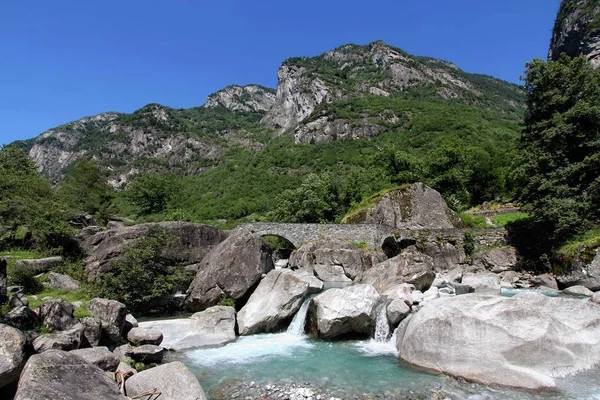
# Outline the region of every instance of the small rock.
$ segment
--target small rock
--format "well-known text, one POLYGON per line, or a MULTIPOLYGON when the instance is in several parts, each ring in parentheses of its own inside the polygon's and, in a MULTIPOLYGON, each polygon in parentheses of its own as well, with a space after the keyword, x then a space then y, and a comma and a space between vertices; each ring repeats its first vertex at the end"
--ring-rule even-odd
POLYGON ((53 272, 49 272, 47 275, 48 280, 47 284, 51 287, 56 288, 68 292, 75 292, 80 290, 80 285, 78 281, 74 279, 69 276, 53 272))
POLYGON ((132 348, 124 353, 125 355, 130 357, 134 360, 146 363, 150 363, 154 362, 158 363, 162 361, 164 357, 168 350, 160 346, 150 345, 141 345, 143 346, 132 348))
POLYGON ((117 370, 122 372, 126 374, 131 373, 131 374, 135 374, 138 372, 133 367, 128 364, 124 362, 119 362, 118 367, 117 365, 117 370))
POLYGON ((9 300, 8 305, 10 309, 29 305, 27 297, 23 294, 19 292, 12 295, 9 300))
POLYGON ((102 329, 102 325, 100 320, 96 318, 90 317, 80 318, 80 322, 84 327, 84 336, 89 345, 93 347, 99 345, 101 341, 102 329))
POLYGON ((592 297, 594 294, 592 291, 587 288, 583 286, 573 286, 567 288, 563 290, 563 294, 571 295, 584 296, 592 297))
POLYGON ((84 341, 84 328, 82 324, 77 324, 70 329, 65 331, 62 331, 40 336, 35 339, 33 343, 33 346, 36 353, 42 353, 49 350, 62 350, 67 351, 79 349, 84 341))
POLYGON ((413 303, 417 303, 418 304, 422 302, 423 302, 424 297, 422 292, 420 290, 416 290, 411 293, 412 301, 413 303))
POLYGON ((600 292, 596 292, 591 298, 591 301, 597 304, 600 304, 600 292))
POLYGON ((148 344, 157 346, 160 345, 163 339, 163 334, 159 331, 151 329, 141 328, 133 328, 128 332, 127 338, 130 343, 135 346, 139 346, 148 344))
POLYGON ((119 364, 119 359, 111 352, 105 347, 92 347, 94 348, 77 349, 70 352, 72 354, 74 354, 80 357, 89 363, 95 365, 105 371, 114 372, 119 364))
POLYGON ((531 281, 535 287, 539 287, 541 286, 549 288, 556 290, 558 290, 558 287, 556 279, 552 275, 548 274, 542 274, 544 275, 539 275, 532 278, 531 281))
POLYGON ((389 323, 393 326, 396 326, 400 322, 407 316, 410 314, 411 310, 409 306, 401 299, 396 299, 391 302, 387 307, 387 315, 389 323))

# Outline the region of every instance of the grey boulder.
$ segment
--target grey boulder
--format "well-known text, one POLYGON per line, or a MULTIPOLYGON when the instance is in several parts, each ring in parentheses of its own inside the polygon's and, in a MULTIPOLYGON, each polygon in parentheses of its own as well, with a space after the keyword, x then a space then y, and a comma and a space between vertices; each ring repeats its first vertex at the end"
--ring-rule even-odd
POLYGON ((579 286, 584 286, 592 291, 600 291, 600 247, 594 250, 594 258, 589 262, 584 262, 581 258, 585 258, 581 253, 588 249, 582 246, 575 258, 572 269, 569 273, 557 276, 556 278, 562 287, 579 286))
POLYGON ((343 240, 332 238, 325 238, 303 245, 291 253, 289 260, 289 268, 294 269, 311 271, 315 271, 318 278, 323 281, 329 281, 334 282, 354 280, 371 267, 371 257, 360 248, 343 240))
POLYGON ((396 299, 389 303, 387 307, 386 314, 390 325, 395 326, 399 323, 410 314, 411 308, 407 305, 405 301, 401 299, 396 299))
POLYGON ((591 297, 595 294, 587 288, 583 286, 572 286, 562 290, 563 294, 578 296, 584 296, 591 297))
POLYGON ((186 308, 192 311, 201 311, 216 304, 223 295, 229 296, 236 300, 248 295, 250 290, 255 287, 263 275, 273 269, 273 264, 271 256, 272 250, 262 238, 242 232, 231 236, 214 248, 201 262, 200 270, 188 289, 185 301, 186 308))
POLYGON ((127 395, 131 397, 138 395, 138 394, 156 389, 161 392, 160 400, 206 400, 206 397, 200 384, 194 375, 183 363, 177 361, 155 367, 136 374, 126 380, 125 386, 127 395))
POLYGON ((42 353, 49 350, 59 350, 68 351, 78 349, 85 344, 84 332, 85 328, 82 324, 77 324, 70 329, 65 331, 60 331, 39 336, 33 342, 33 346, 36 353, 42 353))
POLYGON ((78 281, 74 279, 69 276, 53 272, 49 272, 47 275, 48 282, 47 283, 48 286, 68 292, 75 292, 80 289, 80 285, 78 281))
POLYGON ((516 250, 512 247, 502 247, 480 252, 474 255, 472 261, 473 266, 477 267, 477 268, 490 271, 494 273, 502 272, 514 269, 517 263, 517 255, 516 250))
POLYGON ((24 294, 20 293, 14 293, 14 294, 10 296, 8 303, 9 308, 11 309, 24 306, 28 306, 29 302, 27 298, 24 294))
POLYGON ((531 292, 519 294, 511 298, 479 294, 472 294, 435 300, 425 306, 411 318, 404 333, 397 336, 397 348, 402 359, 417 366, 489 385, 500 385, 533 389, 554 387, 556 378, 563 377, 592 367, 600 362, 600 307, 590 302, 583 302, 577 299, 553 298, 531 292))
POLYGON ((120 343, 122 340, 123 332, 125 324, 125 318, 128 313, 125 305, 117 301, 99 298, 94 298, 88 303, 87 308, 90 313, 96 318, 100 320, 102 324, 102 332, 107 341, 115 343, 120 343))
POLYGON ((556 290, 558 290, 558 287, 556 279, 552 275, 548 274, 543 274, 534 277, 531 279, 531 283, 536 287, 544 287, 556 290))
POLYGON ((4 324, 0 324, 0 388, 17 381, 27 359, 27 354, 26 350, 27 342, 26 336, 22 332, 15 328, 4 324))
POLYGON ((90 317, 86 317, 79 320, 84 328, 84 336, 87 342, 91 346, 97 346, 100 344, 102 337, 102 322, 97 318, 90 317))
POLYGON ((313 298, 308 309, 307 322, 308 331, 314 336, 326 339, 347 336, 359 336, 366 337, 370 335, 375 322, 377 308, 381 301, 381 297, 371 285, 360 284, 341 289, 331 289, 313 298))
POLYGON ((52 257, 37 259, 24 259, 16 261, 16 267, 21 268, 27 268, 32 270, 38 274, 48 272, 57 267, 62 265, 63 261, 62 257, 58 256, 56 257, 52 257))
POLYGON ((143 345, 145 344, 160 345, 163 339, 163 335, 160 331, 152 329, 142 328, 138 327, 130 330, 127 335, 127 339, 132 345, 137 346, 143 345))
POLYGON ((39 327, 41 322, 37 314, 28 307, 22 306, 13 309, 5 315, 6 322, 18 329, 26 331, 35 329, 39 327))
POLYGON ((119 364, 119 359, 111 352, 105 347, 94 347, 92 348, 88 348, 72 350, 70 353, 82 358, 87 362, 96 366, 105 371, 114 372, 119 364))
POLYGON ((501 283, 500 279, 496 274, 490 273, 468 273, 462 276, 462 284, 467 286, 473 288, 474 292, 477 293, 495 294, 500 295, 501 293, 501 283))
POLYGON ((238 312, 237 319, 240 335, 245 335, 266 332, 273 332, 284 328, 299 309, 305 296, 308 292, 308 283, 294 275, 292 272, 283 270, 271 270, 260 283, 249 299, 245 306, 238 312))
POLYGON ((49 399, 72 400, 125 400, 114 381, 103 370, 68 352, 53 350, 31 357, 23 370, 14 400, 32 400, 49 399))
POLYGON ((383 294, 393 286, 397 284, 407 283, 414 285, 417 290, 425 290, 430 287, 435 278, 434 268, 432 258, 415 250, 408 250, 375 266, 364 273, 360 283, 371 284, 378 292, 383 294))
POLYGON ((125 355, 131 358, 136 361, 147 363, 158 363, 162 361, 168 349, 159 346, 151 345, 143 345, 125 351, 125 355))
POLYGON ((296 270, 298 271, 293 271, 294 275, 308 284, 308 294, 312 294, 321 292, 324 286, 323 281, 314 276, 311 271, 301 270, 296 270))
POLYGON ((62 299, 56 300, 47 300, 39 309, 39 316, 45 326, 56 331, 62 331, 67 330, 74 326, 77 322, 76 318, 73 316, 74 308, 72 304, 62 299))
POLYGON ((234 307, 220 306, 215 306, 194 314, 190 318, 143 322, 140 323, 140 328, 144 328, 158 330, 163 333, 163 337, 162 346, 169 349, 178 351, 195 348, 218 346, 234 341, 236 337, 235 331, 236 319, 236 313, 234 307))

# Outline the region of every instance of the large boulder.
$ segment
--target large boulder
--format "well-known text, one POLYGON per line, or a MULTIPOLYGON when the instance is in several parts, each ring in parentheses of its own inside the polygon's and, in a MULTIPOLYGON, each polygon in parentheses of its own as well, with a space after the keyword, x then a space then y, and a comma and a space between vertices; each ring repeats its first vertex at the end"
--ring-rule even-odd
POLYGON ((561 287, 578 286, 584 286, 592 291, 600 291, 600 247, 593 251, 593 259, 589 262, 584 262, 586 250, 582 245, 575 258, 571 271, 565 274, 557 276, 556 278, 561 287))
POLYGON ((41 322, 37 314, 28 307, 26 306, 22 306, 13 309, 5 315, 6 322, 18 329, 26 331, 33 330, 39 327, 41 322))
POLYGON ((56 332, 39 336, 33 341, 33 347, 36 353, 42 353, 49 350, 58 350, 69 351, 81 348, 86 344, 84 333, 85 328, 82 324, 78 324, 69 329, 70 330, 56 332))
POLYGON ((299 278, 290 271, 280 270, 271 270, 260 283, 249 299, 245 306, 238 312, 237 319, 240 335, 245 335, 266 332, 273 332, 281 329, 287 325, 293 316, 299 309, 305 296, 307 295, 309 286, 307 282, 299 278))
POLYGON ((482 270, 487 270, 496 273, 507 271, 514 269, 517 263, 517 255, 516 250, 512 247, 502 247, 480 252, 474 255, 472 261, 472 265, 482 270))
POLYGON ((565 298, 552 298, 536 293, 522 293, 511 298, 479 294, 472 294, 435 300, 425 306, 410 319, 404 333, 397 336, 397 348, 402 359, 417 366, 489 385, 502 385, 535 389, 555 386, 555 378, 561 377, 590 368, 600 362, 600 307, 594 303, 565 298))
POLYGON ((375 266, 364 273, 361 282, 374 286, 381 295, 396 284, 407 283, 414 285, 417 290, 424 290, 430 287, 435 278, 434 268, 432 258, 413 249, 402 253, 375 266))
POLYGON ((399 229, 417 230, 422 229, 450 229, 461 224, 460 219, 446 204, 439 192, 421 183, 415 183, 409 187, 388 192, 371 208, 364 209, 350 217, 346 218, 344 222, 353 223, 371 223, 387 225, 399 229))
POLYGON ((206 397, 200 384, 194 375, 182 362, 176 361, 143 371, 134 375, 127 380, 125 385, 127 396, 132 397, 138 394, 156 389, 161 392, 160 400, 206 400, 206 397))
POLYGON ((74 354, 83 359, 87 362, 96 366, 105 371, 110 372, 114 372, 119 364, 119 360, 117 356, 116 356, 105 347, 95 347, 91 348, 77 349, 70 352, 72 354, 74 354))
POLYGON ((48 282, 47 283, 48 286, 68 292, 75 292, 80 289, 80 285, 78 281, 74 279, 69 276, 53 272, 49 272, 47 275, 48 282))
POLYGON ((501 295, 501 283, 500 279, 497 274, 489 273, 465 273, 462 278, 462 284, 467 286, 473 288, 475 293, 479 293, 494 294, 501 295))
POLYGON ((39 274, 48 272, 55 268, 63 264, 63 258, 59 256, 55 256, 57 257, 52 257, 36 259, 27 259, 17 260, 15 264, 17 268, 26 268, 30 269, 39 274))
POLYGON ((57 399, 64 400, 124 400, 115 382, 106 373, 96 366, 91 364, 74 354, 55 350, 31 357, 23 370, 14 400, 21 400, 57 399))
POLYGON ((229 296, 236 300, 246 297, 250 294, 251 289, 255 288, 263 275, 273 269, 273 264, 271 256, 272 250, 262 238, 244 233, 239 233, 231 236, 217 246, 202 260, 199 271, 188 289, 185 301, 186 308, 192 311, 201 311, 216 304, 223 295, 229 296))
POLYGON ((118 301, 99 298, 94 298, 88 303, 87 308, 90 313, 96 318, 100 320, 102 324, 102 330, 103 338, 101 339, 109 343, 118 343, 122 341, 123 332, 125 325, 125 319, 128 312, 126 306, 118 301))
POLYGON ((27 359, 27 354, 26 349, 27 341, 26 337, 22 332, 15 328, 4 324, 0 324, 0 388, 17 381, 27 359))
POLYGON ((308 330, 313 336, 328 339, 347 336, 353 336, 368 337, 371 333, 374 326, 376 315, 376 310, 381 301, 381 297, 371 285, 360 284, 341 289, 331 289, 315 297, 311 302, 308 310, 307 323, 308 330))
POLYGON ((236 319, 234 307, 220 306, 215 306, 194 314, 190 318, 142 322, 140 324, 140 328, 152 329, 162 332, 163 336, 162 346, 171 350, 179 351, 194 348, 220 346, 235 340, 236 336, 235 331, 236 319))
POLYGON ((83 325, 84 329, 84 337, 90 346, 98 346, 102 339, 102 324, 101 319, 90 317, 79 318, 79 322, 83 325))
POLYGON ((342 280, 347 281, 354 280, 371 267, 371 260, 370 256, 357 246, 342 240, 333 238, 326 238, 306 244, 291 253, 289 260, 289 268, 310 271, 314 270, 321 281, 338 281, 342 280))
POLYGON ((59 331, 68 330, 77 323, 77 321, 73 314, 74 312, 74 307, 70 302, 60 299, 56 300, 47 300, 39 309, 39 316, 45 326, 46 326, 52 330, 59 331))
POLYGON ((124 253, 125 249, 145 237, 154 229, 161 228, 176 238, 175 240, 163 249, 162 256, 167 262, 187 264, 192 264, 200 261, 219 243, 227 237, 227 233, 211 226, 185 222, 172 222, 149 223, 141 224, 128 227, 122 226, 100 231, 90 235, 81 233, 78 237, 81 246, 88 256, 86 260, 86 270, 91 278, 100 276, 113 269, 114 262, 124 253))
POLYGON ((160 345, 163 339, 163 334, 159 331, 154 329, 150 329, 137 327, 130 330, 127 335, 127 339, 132 345, 137 346, 143 345, 145 344, 160 345))

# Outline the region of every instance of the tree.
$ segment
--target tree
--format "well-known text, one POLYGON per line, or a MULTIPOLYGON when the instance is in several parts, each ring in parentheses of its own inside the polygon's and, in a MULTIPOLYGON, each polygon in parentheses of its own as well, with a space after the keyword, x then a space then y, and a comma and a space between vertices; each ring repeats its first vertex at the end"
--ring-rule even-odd
POLYGON ((65 179, 60 183, 59 190, 59 194, 64 200, 74 211, 91 213, 106 217, 109 212, 114 208, 113 199, 114 195, 110 187, 107 183, 106 174, 100 170, 95 161, 90 161, 82 160, 69 167, 65 179))
POLYGON ((170 200, 176 197, 180 189, 176 176, 172 174, 157 172, 152 172, 136 176, 128 186, 125 192, 125 197, 134 207, 138 215, 145 216, 165 212, 168 204, 170 200))
POLYGON ((542 227, 553 244, 558 244, 599 221, 600 213, 598 206, 600 198, 600 71, 596 70, 582 57, 572 59, 565 56, 558 61, 545 62, 537 59, 527 64, 525 83, 527 110, 521 141, 522 153, 520 174, 524 186, 519 197, 538 226, 542 227))
POLYGON ((70 240, 73 230, 68 223, 69 217, 65 207, 59 200, 50 183, 39 174, 32 160, 20 149, 9 146, 0 149, 0 247, 6 247, 18 245, 29 247, 37 247, 52 252, 61 252, 70 244, 70 240))
POLYGON ((276 200, 276 207, 274 211, 274 215, 277 220, 288 222, 302 223, 325 222, 330 222, 335 220, 339 213, 339 192, 333 183, 329 174, 309 174, 298 188, 284 191, 276 200))

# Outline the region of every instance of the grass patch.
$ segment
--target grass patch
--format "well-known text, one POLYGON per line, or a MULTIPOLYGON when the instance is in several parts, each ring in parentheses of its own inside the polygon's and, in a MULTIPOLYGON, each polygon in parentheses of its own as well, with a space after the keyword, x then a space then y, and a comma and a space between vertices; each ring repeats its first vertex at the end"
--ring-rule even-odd
MULTIPOLYGON (((66 292, 62 290, 58 289, 50 288, 46 288, 40 292, 34 297, 28 296, 29 303, 29 307, 33 309, 41 306, 44 302, 42 299, 46 297, 50 297, 54 299, 62 299, 71 302, 79 301, 85 304, 90 300, 89 294, 83 291, 73 292, 66 292)), ((90 316, 88 315, 83 315, 88 312, 86 308, 84 314, 83 310, 79 310, 83 316, 90 316)))
POLYGON ((595 248, 600 247, 600 229, 595 229, 585 232, 584 234, 576 236, 559 248, 556 252, 557 255, 565 257, 574 257, 577 253, 580 246, 583 246, 587 248, 595 248))
POLYGON ((459 216, 467 228, 485 228, 490 226, 486 223, 486 221, 485 217, 467 214, 468 213, 459 213, 459 216))
POLYGON ((490 218, 495 225, 501 227, 505 226, 510 223, 511 223, 528 218, 530 216, 526 213, 520 212, 511 213, 501 214, 494 216, 490 218))
POLYGON ((366 241, 362 241, 350 241, 349 243, 363 250, 368 250, 368 244, 366 241))
POLYGON ((385 195, 392 191, 399 190, 403 190, 409 188, 413 184, 405 184, 396 186, 382 190, 375 194, 362 200, 361 202, 356 204, 351 207, 343 218, 342 217, 341 223, 345 224, 349 224, 354 223, 363 222, 366 215, 367 209, 374 207, 385 195))

